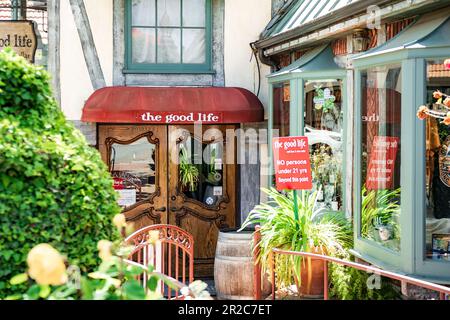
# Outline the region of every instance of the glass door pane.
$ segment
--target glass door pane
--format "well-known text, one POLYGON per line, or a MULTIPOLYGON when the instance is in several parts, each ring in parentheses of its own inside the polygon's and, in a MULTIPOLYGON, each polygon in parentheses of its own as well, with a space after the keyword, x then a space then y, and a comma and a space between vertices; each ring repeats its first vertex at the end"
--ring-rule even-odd
POLYGON ((385 247, 395 251, 400 251, 400 233, 399 216, 401 212, 401 191, 400 187, 401 149, 401 65, 392 65, 373 68, 362 72, 362 115, 361 124, 362 128, 361 183, 362 187, 361 194, 361 226, 360 233, 363 238, 373 241, 385 247))
POLYGON ((224 173, 223 162, 223 144, 215 142, 209 143, 203 143, 191 137, 179 144, 179 166, 178 164, 180 189, 187 198, 197 201, 207 206, 213 207, 217 206, 223 196, 224 187, 223 185, 224 181, 223 177, 224 173), (196 152, 201 150, 201 155, 196 152), (202 161, 197 160, 202 159, 202 161))
MULTIPOLYGON (((426 210, 424 213, 426 224, 425 236, 426 246, 426 255, 427 259, 450 262, 450 126, 442 123, 442 119, 427 117, 426 124, 426 210)), ((427 99, 430 103, 428 106, 429 109, 445 113, 450 111, 450 104, 445 107, 445 100, 450 93, 450 70, 446 69, 444 65, 444 59, 440 60, 432 60, 427 62, 427 99)))
POLYGON ((156 189, 156 160, 155 158, 156 146, 150 143, 146 137, 144 137, 130 144, 126 144, 112 143, 111 148, 110 168, 114 181, 114 187, 119 195, 119 204, 123 207, 131 206, 135 204, 149 199, 151 194, 155 193, 156 189))
POLYGON ((308 138, 310 146, 310 150, 313 179, 313 190, 318 191, 318 201, 320 206, 324 208, 336 211, 342 209, 343 201, 343 161, 343 136, 342 80, 331 79, 329 80, 307 81, 305 84, 305 107, 304 114, 305 134, 308 138))

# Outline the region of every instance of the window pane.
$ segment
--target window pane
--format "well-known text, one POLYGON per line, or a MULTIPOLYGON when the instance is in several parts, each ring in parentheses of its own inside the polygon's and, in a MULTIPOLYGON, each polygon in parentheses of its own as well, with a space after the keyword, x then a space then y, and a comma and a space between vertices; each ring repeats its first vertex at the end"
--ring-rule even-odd
POLYGON ((132 0, 132 22, 133 26, 155 26, 155 0, 132 0))
POLYGON ((156 167, 155 158, 156 146, 150 143, 146 137, 144 137, 133 143, 125 145, 114 143, 111 147, 111 153, 110 164, 111 170, 114 180, 114 187, 119 195, 119 205, 125 207, 133 205, 138 202, 146 200, 156 191, 155 179, 156 175, 156 167))
POLYGON ((183 63, 206 63, 205 50, 205 29, 183 29, 183 63))
POLYGON ((342 81, 331 79, 332 80, 309 81, 305 83, 305 112, 304 116, 305 130, 305 135, 309 138, 314 190, 318 192, 318 202, 320 207, 335 211, 342 209, 343 199, 342 195, 343 147, 343 141, 342 136, 343 132, 342 89, 342 81))
POLYGON ((205 27, 205 0, 183 0, 183 27, 205 27))
POLYGON ((273 127, 274 131, 273 135, 274 137, 278 136, 282 137, 289 136, 290 116, 290 109, 289 111, 290 103, 290 89, 289 82, 278 84, 274 85, 273 90, 273 127))
MULTIPOLYGON (((289 81, 284 83, 278 83, 273 86, 273 137, 284 137, 289 136, 290 132, 290 85, 289 81)), ((276 183, 274 174, 272 174, 271 179, 274 186, 276 183)))
MULTIPOLYGON (((426 220, 426 255, 428 259, 443 261, 450 261, 450 127, 442 123, 442 119, 437 119, 429 116, 426 120, 426 182, 426 212, 424 213, 426 220)), ((428 108, 440 112, 447 113, 448 109, 438 104, 438 100, 432 96, 434 92, 439 91, 444 94, 450 95, 450 70, 446 69, 444 65, 444 60, 434 60, 427 63, 427 94, 428 108)), ((441 103, 447 98, 443 96, 441 103)))
POLYGON ((210 207, 216 207, 225 194, 224 191, 224 175, 223 142, 203 143, 190 137, 178 145, 179 149, 179 182, 180 188, 186 197, 199 202, 210 207), (195 154, 199 152, 203 154, 195 154))
POLYGON ((155 54, 156 50, 155 43, 155 29, 151 28, 132 28, 132 59, 133 63, 155 63, 155 54))
POLYGON ((362 73, 362 156, 361 177, 362 181, 361 200, 361 236, 396 251, 400 250, 400 233, 399 216, 401 212, 400 166, 401 160, 401 66, 394 65, 374 68, 362 73))
POLYGON ((181 63, 181 34, 180 29, 166 28, 158 28, 158 44, 157 48, 158 54, 158 63, 181 63))
POLYGON ((181 5, 180 0, 158 0, 157 4, 158 22, 158 26, 175 26, 177 27, 181 25, 181 5))

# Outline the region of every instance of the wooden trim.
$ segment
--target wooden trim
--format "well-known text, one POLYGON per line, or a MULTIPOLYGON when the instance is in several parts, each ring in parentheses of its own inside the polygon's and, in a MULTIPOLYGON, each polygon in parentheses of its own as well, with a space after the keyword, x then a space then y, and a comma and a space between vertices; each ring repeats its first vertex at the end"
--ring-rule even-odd
POLYGON ((48 0, 47 4, 48 16, 48 70, 52 77, 52 82, 53 92, 58 105, 61 105, 61 95, 60 72, 60 0, 48 0))
POLYGON ((86 64, 93 88, 95 90, 106 87, 106 83, 94 41, 90 24, 85 5, 83 0, 69 0, 75 22, 80 40, 86 64))

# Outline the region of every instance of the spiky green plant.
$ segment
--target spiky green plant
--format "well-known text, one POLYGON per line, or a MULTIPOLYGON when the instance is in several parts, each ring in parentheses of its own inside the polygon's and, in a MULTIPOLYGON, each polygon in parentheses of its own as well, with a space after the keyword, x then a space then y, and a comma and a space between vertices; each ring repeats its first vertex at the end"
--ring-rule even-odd
POLYGON ((400 206, 398 203, 398 199, 402 190, 399 188, 395 190, 369 190, 364 186, 362 190, 361 215, 361 236, 371 240, 370 229, 378 225, 389 225, 393 227, 394 235, 394 239, 399 239, 400 234, 400 230, 398 222, 398 218, 400 213, 400 206))
POLYGON ((199 179, 199 170, 195 165, 190 163, 188 153, 186 148, 184 145, 180 145, 180 152, 179 175, 180 184, 184 188, 188 187, 189 191, 194 192, 196 188, 196 184, 198 183, 199 179))
MULTIPOLYGON (((268 201, 257 206, 252 210, 243 225, 242 229, 254 224, 260 225, 261 229, 260 253, 258 258, 265 272, 269 271, 272 250, 275 248, 295 251, 310 252, 315 248, 324 253, 338 256, 351 241, 351 228, 346 218, 340 213, 331 213, 318 209, 317 202, 317 192, 303 191, 299 192, 298 207, 298 221, 295 217, 293 192, 289 192, 285 195, 272 188, 263 190, 269 197, 268 201)), ((296 279, 300 281, 301 270, 303 265, 301 256, 278 255, 277 260, 277 284, 279 288, 292 285, 296 279)))

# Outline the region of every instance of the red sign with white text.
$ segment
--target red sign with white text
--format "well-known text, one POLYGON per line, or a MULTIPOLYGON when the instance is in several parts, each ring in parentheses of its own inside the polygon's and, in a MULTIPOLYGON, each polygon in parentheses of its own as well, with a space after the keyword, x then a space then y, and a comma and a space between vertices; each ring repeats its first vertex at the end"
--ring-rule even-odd
POLYGON ((379 136, 375 136, 374 138, 368 167, 366 183, 366 188, 369 190, 392 189, 394 185, 394 181, 393 180, 394 176, 395 164, 398 151, 399 137, 379 136))
POLYGON ((136 117, 138 122, 147 123, 172 124, 191 124, 199 122, 207 124, 222 123, 223 121, 223 117, 222 113, 218 112, 163 112, 151 111, 151 112, 138 113, 136 117))
POLYGON ((114 177, 113 179, 114 183, 113 184, 113 188, 116 190, 120 190, 124 189, 124 179, 122 178, 114 177))
POLYGON ((312 178, 310 160, 308 138, 299 136, 301 137, 282 137, 273 139, 274 166, 275 170, 277 190, 312 190, 312 178))

